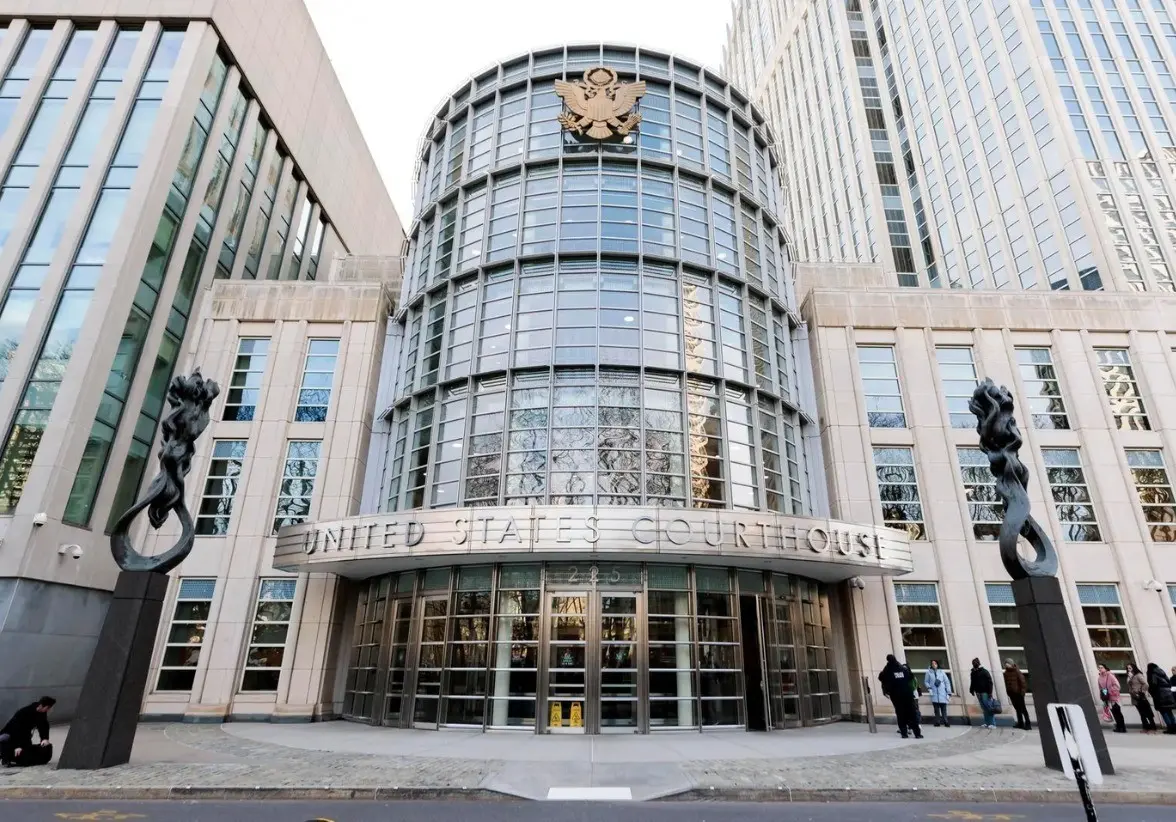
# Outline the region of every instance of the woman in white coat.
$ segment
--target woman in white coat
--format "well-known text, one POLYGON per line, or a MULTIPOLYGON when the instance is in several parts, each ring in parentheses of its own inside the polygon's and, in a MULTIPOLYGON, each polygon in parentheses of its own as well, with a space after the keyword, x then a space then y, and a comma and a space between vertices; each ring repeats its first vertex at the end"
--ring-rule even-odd
POLYGON ((924 682, 924 688, 929 694, 933 706, 935 719, 934 724, 937 728, 941 723, 945 727, 949 726, 947 711, 948 700, 952 693, 951 677, 941 669, 937 659, 933 659, 925 675, 924 682))

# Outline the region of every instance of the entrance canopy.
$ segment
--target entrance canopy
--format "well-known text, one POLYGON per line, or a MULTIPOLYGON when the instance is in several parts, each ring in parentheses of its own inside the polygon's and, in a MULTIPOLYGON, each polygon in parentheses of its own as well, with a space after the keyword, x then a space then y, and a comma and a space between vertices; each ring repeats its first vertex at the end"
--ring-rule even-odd
POLYGON ((527 559, 552 561, 599 558, 729 564, 801 575, 830 583, 856 576, 904 574, 914 570, 907 535, 893 529, 828 520, 777 515, 767 512, 600 506, 517 506, 418 511, 354 517, 335 521, 307 523, 280 529, 273 567, 283 571, 331 573, 355 579, 411 568, 527 559))

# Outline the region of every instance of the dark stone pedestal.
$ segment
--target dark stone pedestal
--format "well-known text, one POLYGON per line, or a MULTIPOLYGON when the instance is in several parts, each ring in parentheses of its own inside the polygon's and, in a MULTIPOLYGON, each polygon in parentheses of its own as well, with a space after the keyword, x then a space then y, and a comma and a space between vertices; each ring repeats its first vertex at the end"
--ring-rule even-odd
POLYGON ((113 595, 81 693, 77 710, 58 764, 62 769, 97 769, 126 764, 129 760, 139 718, 163 602, 168 586, 167 574, 141 571, 124 571, 119 574, 113 595))
POLYGON ((1063 770, 1047 709, 1048 703, 1067 703, 1079 705, 1085 715, 1100 766, 1103 774, 1113 774, 1114 770, 1088 682, 1088 667, 1094 663, 1079 653, 1059 580, 1055 577, 1029 577, 1012 583, 1031 680, 1037 722, 1046 766, 1055 770, 1063 770))

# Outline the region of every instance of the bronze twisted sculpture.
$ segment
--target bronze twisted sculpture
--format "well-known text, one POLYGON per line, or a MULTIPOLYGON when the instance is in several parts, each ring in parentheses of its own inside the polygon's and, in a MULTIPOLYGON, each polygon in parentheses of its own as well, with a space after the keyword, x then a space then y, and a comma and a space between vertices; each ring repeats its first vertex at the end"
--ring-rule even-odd
POLYGON ((1001 560, 1012 579, 1056 576, 1058 568, 1058 555, 1048 535, 1030 513, 1030 504, 1026 489, 1029 472, 1018 456, 1022 441, 1014 415, 1014 402, 1007 387, 998 387, 987 377, 975 390, 969 404, 969 409, 978 419, 977 429, 980 439, 980 447, 988 457, 997 493, 1004 504, 1004 516, 999 534, 1001 560), (1026 560, 1017 550, 1019 536, 1024 536, 1037 553, 1034 561, 1026 560))
POLYGON ((198 368, 189 376, 176 376, 168 387, 167 400, 172 409, 162 424, 163 437, 158 456, 161 469, 148 488, 146 494, 118 519, 111 534, 111 550, 117 564, 123 571, 145 571, 166 574, 181 563, 191 551, 194 540, 193 520, 184 502, 184 479, 190 470, 195 441, 209 424, 209 407, 219 392, 219 385, 214 381, 204 379, 198 368), (144 508, 148 508, 148 517, 153 528, 159 529, 174 510, 180 522, 182 531, 181 537, 173 547, 161 555, 147 557, 137 552, 132 545, 128 533, 131 523, 144 508))

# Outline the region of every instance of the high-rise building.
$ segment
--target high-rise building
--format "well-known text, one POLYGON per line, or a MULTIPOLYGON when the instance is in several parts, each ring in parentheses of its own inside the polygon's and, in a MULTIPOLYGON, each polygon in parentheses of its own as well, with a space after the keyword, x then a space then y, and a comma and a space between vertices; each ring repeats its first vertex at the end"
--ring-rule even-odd
MULTIPOLYGON (((1176 658, 1176 508, 1171 473, 1176 462, 1176 299, 1172 273, 1176 246, 1176 150, 1170 127, 1176 117, 1176 33, 1168 3, 1151 0, 738 0, 728 35, 726 72, 768 115, 785 183, 781 218, 796 248, 797 296, 810 338, 831 515, 906 528, 912 539, 914 573, 884 581, 866 580, 851 620, 863 673, 895 649, 920 670, 934 657, 948 670, 964 672, 973 656, 996 668, 1008 657, 1024 664, 1015 608, 994 540, 1001 510, 966 402, 979 378, 1009 385, 1018 408, 1034 513, 1056 543, 1076 637, 1089 659, 1121 673, 1125 665, 1176 658)), ((865 698, 859 692, 846 702, 855 711, 865 698)))
MULTIPOLYGON (((153 448, 171 375, 209 362, 196 346, 197 328, 219 333, 219 319, 234 308, 233 327, 278 316, 300 334, 339 314, 325 297, 331 259, 345 254, 398 255, 405 235, 301 0, 253 3, 212 0, 166 3, 138 0, 113 4, 92 0, 0 1, 0 332, 0 644, 0 715, 45 692, 57 696, 68 716, 85 674, 116 573, 106 538, 113 520, 132 503, 154 469, 153 448), (227 300, 243 290, 253 296, 276 295, 270 302, 227 300)), ((224 400, 239 409, 258 402, 253 363, 266 354, 260 338, 234 352, 238 369, 216 366, 224 400)), ((228 439, 215 444, 228 472, 239 448, 228 439)), ((280 359, 293 340, 276 341, 270 357, 280 359)), ((215 510, 200 511, 215 530, 215 510)))

